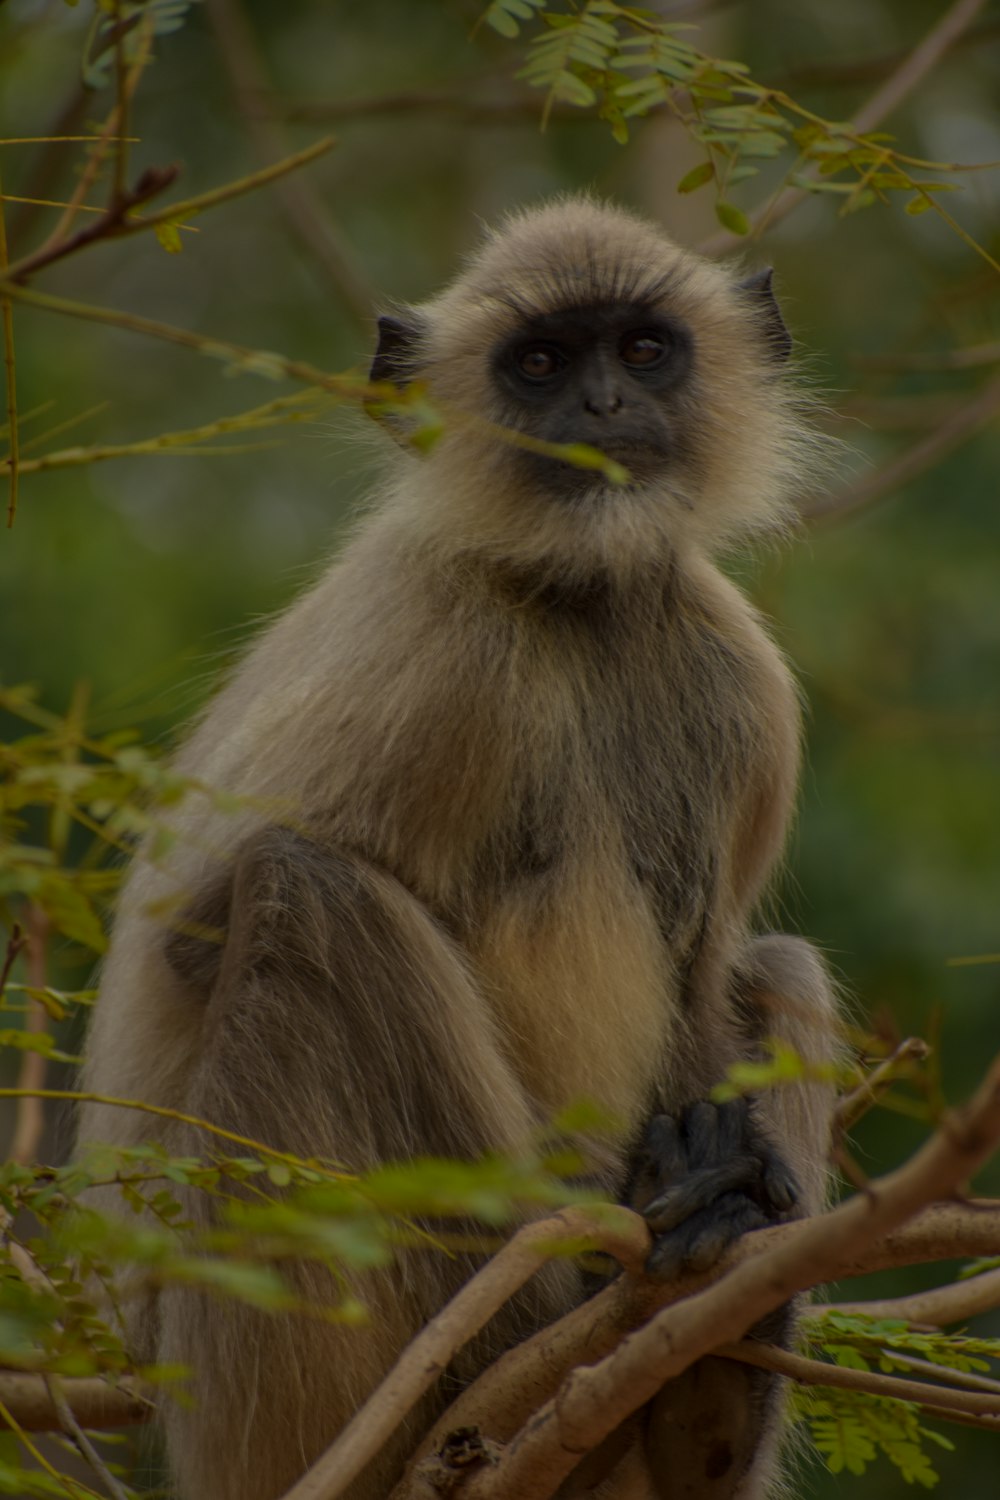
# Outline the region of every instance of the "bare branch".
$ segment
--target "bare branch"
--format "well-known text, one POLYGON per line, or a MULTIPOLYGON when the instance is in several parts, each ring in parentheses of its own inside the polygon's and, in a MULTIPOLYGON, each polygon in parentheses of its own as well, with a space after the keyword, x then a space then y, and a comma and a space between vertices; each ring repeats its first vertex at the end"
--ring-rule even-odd
POLYGON ((838 520, 859 510, 885 495, 899 488, 943 458, 946 454, 969 439, 1000 412, 1000 379, 984 387, 924 438, 893 457, 855 484, 828 496, 813 500, 802 511, 803 517, 811 523, 838 520))
MULTIPOLYGON (((578 1364, 594 1362, 612 1351, 625 1333, 647 1320, 656 1311, 705 1288, 746 1260, 751 1260, 787 1242, 802 1226, 792 1225, 758 1231, 738 1241, 711 1274, 688 1274, 660 1286, 627 1274, 550 1326, 503 1355, 458 1397, 419 1446, 418 1457, 440 1448, 450 1430, 478 1425, 500 1441, 508 1441, 531 1416, 538 1405, 552 1397, 566 1375, 578 1364)), ((913 1222, 893 1232, 842 1270, 845 1277, 968 1254, 993 1254, 1000 1239, 1000 1201, 978 1200, 968 1204, 938 1204, 924 1210, 913 1222)))
POLYGON ((938 1327, 963 1322, 977 1315, 1000 1307, 1000 1267, 965 1280, 903 1297, 870 1301, 815 1305, 807 1310, 806 1316, 819 1316, 830 1310, 852 1313, 861 1313, 874 1318, 899 1318, 911 1324, 938 1327))
POLYGON ((777 1372, 802 1384, 857 1390, 873 1395, 917 1403, 922 1408, 932 1405, 940 1416, 952 1410, 1000 1421, 1000 1384, 995 1392, 963 1391, 876 1372, 846 1368, 747 1340, 721 1345, 712 1352, 716 1355, 777 1372))
POLYGON ((59 1425, 64 1433, 76 1448, 112 1500, 129 1500, 128 1494, 114 1477, 82 1428, 68 1403, 59 1378, 51 1375, 44 1378, 50 1399, 58 1417, 59 1425))
POLYGON ((931 1201, 952 1196, 1000 1143, 1000 1057, 971 1103, 947 1115, 933 1137, 907 1164, 828 1213, 782 1229, 783 1241, 733 1269, 715 1285, 658 1314, 650 1323, 625 1338, 608 1358, 572 1371, 555 1396, 518 1435, 493 1466, 472 1476, 464 1490, 470 1500, 516 1496, 518 1500, 548 1500, 582 1457, 658 1391, 662 1384, 723 1342, 738 1340, 763 1316, 812 1284, 842 1276, 885 1235, 897 1230, 931 1201))
MULTIPOLYGON (((9 469, 9 482, 7 516, 8 529, 13 526, 17 508, 19 479, 19 425, 16 378, 16 365, 12 310, 9 298, 0 297, 0 319, 3 340, 8 441, 9 452, 5 461, 9 469)), ((0 277, 6 277, 9 263, 2 181, 0 181, 0 277)))
POLYGON ((405 1350, 390 1373, 324 1455, 286 1495, 283 1500, 335 1500, 375 1454, 424 1393, 438 1379, 450 1359, 498 1311, 501 1306, 563 1247, 588 1245, 608 1253, 633 1272, 640 1272, 650 1247, 649 1231, 637 1214, 610 1206, 595 1209, 567 1209, 523 1228, 459 1293, 405 1350))
MULTIPOLYGON (((108 1430, 145 1423, 155 1416, 155 1404, 125 1384, 115 1387, 97 1377, 77 1378, 64 1377, 61 1381, 62 1393, 74 1417, 82 1427, 93 1430, 108 1430)), ((9 1409, 24 1430, 41 1432, 58 1430, 61 1424, 58 1411, 46 1386, 45 1377, 39 1374, 0 1371, 0 1404, 9 1409)))
POLYGON ((858 357, 855 362, 863 369, 882 372, 911 371, 927 371, 967 369, 1000 362, 1000 341, 992 341, 930 353, 922 353, 858 357))
MULTIPOLYGON (((11 1160, 20 1164, 29 1164, 37 1159, 45 1125, 44 1103, 34 1091, 44 1088, 48 1060, 43 1053, 27 1051, 23 1056, 18 1076, 18 1089, 22 1091, 18 1100, 15 1133, 8 1155, 11 1160)), ((47 982, 47 965, 46 950, 49 931, 48 919, 40 907, 33 903, 28 906, 25 949, 28 984, 33 989, 44 989, 47 982)), ((29 1004, 26 1031, 39 1036, 47 1030, 48 1015, 45 1008, 38 1000, 32 999, 29 1004)))
MULTIPOLYGON (((275 186, 293 232, 331 283, 356 323, 367 331, 371 324, 375 298, 373 291, 340 234, 316 198, 309 184, 299 178, 282 178, 275 186)), ((241 112, 259 155, 265 159, 284 154, 280 137, 261 104, 270 92, 252 31, 238 0, 208 0, 206 8, 220 44, 221 53, 241 112)))

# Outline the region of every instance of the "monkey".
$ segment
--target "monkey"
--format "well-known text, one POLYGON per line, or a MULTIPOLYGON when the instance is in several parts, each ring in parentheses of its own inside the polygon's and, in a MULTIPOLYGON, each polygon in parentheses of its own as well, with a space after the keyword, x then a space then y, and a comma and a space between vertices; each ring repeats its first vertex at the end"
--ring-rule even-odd
MULTIPOLYGON (((782 853, 797 790, 801 730, 798 688, 756 611, 718 565, 732 546, 789 526, 796 496, 815 470, 817 446, 768 271, 749 275, 682 249, 646 219, 588 196, 572 196, 516 213, 487 235, 453 282, 432 299, 382 315, 371 379, 403 389, 419 379, 445 419, 429 452, 393 443, 375 500, 341 553, 305 594, 265 629, 196 725, 174 761, 179 773, 244 798, 237 813, 181 804, 167 860, 136 859, 121 897, 88 1046, 87 1091, 142 1100, 352 1171, 425 1154, 464 1158, 516 1149, 567 1104, 587 1097, 616 1122, 594 1170, 600 1192, 644 1211, 655 1237, 650 1269, 707 1268, 738 1234, 823 1206, 831 1099, 824 1084, 806 1083, 722 1106, 709 1099, 729 1066, 779 1036, 816 1064, 832 1055, 834 992, 819 953, 803 939, 753 930, 782 853), (580 465, 560 445, 583 443, 623 467, 626 478, 580 465), (162 916, 183 891, 185 922, 162 916)), ((169 1286, 140 1304, 131 1333, 139 1357, 190 1366, 200 1402, 163 1410, 171 1469, 182 1500, 276 1500, 321 1452, 476 1262, 423 1255, 364 1277, 367 1329, 273 1316, 169 1286)), ((774 1485, 780 1423, 770 1376, 708 1357, 667 1387, 644 1417, 641 1464, 650 1496, 756 1500, 774 1485)), ((576 1267, 562 1262, 528 1286, 463 1358, 459 1380, 584 1296, 576 1267)), ((83 1109, 79 1139, 131 1145, 153 1137, 174 1152, 199 1148, 189 1126, 92 1103, 83 1109)), ((348 1492, 352 1500, 385 1500, 417 1436, 447 1404, 434 1392, 348 1492)), ((331 1296, 326 1274, 307 1264, 290 1272, 303 1295, 331 1296)), ((204 1223, 212 1208, 193 1198, 190 1217, 204 1223)))

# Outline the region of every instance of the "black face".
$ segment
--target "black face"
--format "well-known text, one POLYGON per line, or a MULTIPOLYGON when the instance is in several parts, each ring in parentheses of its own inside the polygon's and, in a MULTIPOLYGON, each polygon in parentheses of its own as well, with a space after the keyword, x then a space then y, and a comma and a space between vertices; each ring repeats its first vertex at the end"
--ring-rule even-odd
MULTIPOLYGON (((681 406, 692 363, 692 342, 686 327, 641 304, 617 304, 566 309, 532 319, 495 350, 492 368, 506 407, 502 421, 530 435, 555 443, 587 443, 626 466, 636 480, 650 479, 678 455, 681 443, 681 406)), ((550 482, 555 471, 572 488, 593 484, 593 474, 551 459, 541 459, 550 482)))

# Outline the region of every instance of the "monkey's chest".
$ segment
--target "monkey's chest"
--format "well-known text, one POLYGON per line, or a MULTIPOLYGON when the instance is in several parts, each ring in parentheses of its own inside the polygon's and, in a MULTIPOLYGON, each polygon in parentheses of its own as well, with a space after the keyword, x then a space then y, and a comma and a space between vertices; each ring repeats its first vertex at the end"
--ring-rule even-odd
POLYGON ((722 885, 726 885, 735 829, 744 819, 758 779, 761 738, 749 692, 741 693, 731 675, 717 683, 707 671, 698 683, 677 672, 646 684, 643 693, 614 693, 611 701, 592 710, 585 728, 585 742, 591 764, 596 820, 606 819, 608 849, 617 848, 630 876, 648 903, 676 963, 698 946, 722 885))

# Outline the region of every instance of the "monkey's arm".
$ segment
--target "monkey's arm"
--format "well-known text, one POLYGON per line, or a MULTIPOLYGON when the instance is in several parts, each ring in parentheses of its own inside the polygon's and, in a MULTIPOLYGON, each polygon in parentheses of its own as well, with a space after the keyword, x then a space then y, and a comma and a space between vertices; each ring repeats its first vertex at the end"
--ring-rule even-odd
MULTIPOLYGON (((392 877, 354 854, 273 827, 253 836, 237 851, 228 892, 208 887, 192 910, 191 932, 229 915, 224 946, 172 938, 170 956, 190 984, 196 975, 213 980, 205 1003, 203 1045, 184 1106, 190 1112, 283 1150, 344 1163, 350 1170, 427 1153, 469 1158, 524 1142, 534 1124, 529 1104, 499 1049, 488 1010, 452 943, 422 906, 392 877)), ((344 1329, 322 1319, 276 1317, 184 1289, 162 1294, 160 1359, 192 1366, 200 1411, 169 1406, 165 1417, 184 1500, 272 1500, 288 1487, 327 1444, 421 1326, 469 1275, 470 1260, 422 1250, 404 1253, 391 1268, 367 1274, 355 1290, 372 1315, 369 1327, 344 1329)), ((350 1495, 370 1500, 386 1493, 414 1434, 405 1430, 350 1495)), ((300 1294, 322 1304, 338 1300, 339 1290, 321 1268, 306 1262, 285 1268, 300 1294)), ((555 1279, 538 1293, 531 1319, 555 1316, 571 1303, 555 1279)), ((192 1218, 212 1212, 203 1195, 191 1195, 192 1218)), ((516 1338, 516 1310, 510 1327, 492 1334, 506 1343, 516 1338)), ((430 1407, 415 1414, 414 1423, 433 1417, 430 1407)))
MULTIPOLYGON (((664 1274, 680 1268, 707 1268, 737 1235, 784 1218, 819 1211, 825 1203, 832 1097, 830 1085, 809 1083, 777 1088, 748 1105, 743 1099, 720 1107, 698 1102, 676 1117, 658 1116, 650 1123, 631 1186, 631 1204, 646 1214, 656 1238, 650 1268, 664 1274)), ((646 1411, 644 1449, 652 1492, 662 1500, 765 1500, 777 1483, 781 1420, 779 1382, 768 1373, 709 1356, 669 1383, 646 1411)), ((808 1062, 826 1062, 836 1054, 835 998, 821 958, 809 944, 795 937, 770 935, 754 940, 734 984, 734 1003, 753 1041, 773 1037, 787 1042, 808 1062)), ((751 1331, 751 1337, 787 1346, 794 1333, 794 1307, 777 1311, 751 1331)))

